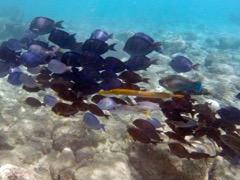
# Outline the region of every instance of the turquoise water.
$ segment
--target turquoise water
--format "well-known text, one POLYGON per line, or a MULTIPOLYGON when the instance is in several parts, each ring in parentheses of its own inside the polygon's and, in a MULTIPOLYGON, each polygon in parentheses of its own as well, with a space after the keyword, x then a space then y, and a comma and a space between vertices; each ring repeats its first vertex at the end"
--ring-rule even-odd
POLYGON ((67 1, 59 0, 58 1, 52 0, 43 0, 39 1, 25 0, 26 1, 9 0, 9 1, 2 3, 3 7, 15 7, 20 9, 24 15, 24 20, 29 21, 36 16, 45 16, 50 17, 56 20, 65 20, 66 22, 80 25, 89 24, 94 27, 102 26, 111 27, 117 29, 124 29, 147 30, 155 28, 169 28, 169 30, 183 28, 189 28, 193 25, 203 24, 209 28, 213 28, 220 27, 227 30, 232 24, 229 19, 234 16, 236 21, 240 19, 240 13, 238 13, 240 5, 240 1, 236 0, 180 0, 110 0, 112 1, 106 0, 71 0, 67 1))
MULTIPOLYGON (((240 46, 240 0, 70 0, 66 1, 60 0, 8 0, 0 3, 1 8, 0 15, 0 42, 11 38, 13 34, 4 32, 2 28, 9 22, 27 27, 36 16, 43 16, 58 21, 63 20, 64 30, 70 33, 76 33, 77 42, 84 42, 97 27, 114 35, 109 45, 116 42, 117 52, 108 51, 106 56, 113 56, 125 61, 128 56, 122 49, 126 39, 136 32, 143 32, 150 35, 154 40, 163 42, 163 56, 153 52, 151 58, 160 60, 157 65, 153 65, 141 75, 150 79, 151 83, 145 87, 153 91, 160 91, 158 81, 162 77, 176 73, 169 66, 168 62, 175 53, 183 53, 190 57, 193 62, 200 64, 200 72, 192 71, 188 74, 184 74, 192 79, 203 80, 203 86, 212 94, 195 97, 199 103, 209 102, 214 111, 225 105, 233 105, 240 108, 240 101, 234 96, 240 92, 239 69, 240 56, 239 52, 240 46)), ((8 105, 1 107, 0 125, 5 128, 11 124, 10 135, 6 132, 6 136, 14 139, 8 142, 18 151, 23 152, 16 161, 19 166, 28 165, 47 180, 54 176, 60 179, 60 173, 69 169, 65 167, 65 155, 61 152, 63 160, 58 162, 59 153, 61 150, 57 145, 62 143, 61 147, 79 148, 79 152, 76 156, 77 162, 74 158, 69 166, 73 171, 74 176, 90 177, 93 173, 98 175, 98 168, 95 172, 95 165, 99 166, 103 175, 99 180, 116 179, 110 178, 105 178, 106 174, 111 177, 111 172, 105 171, 113 167, 114 175, 128 174, 124 170, 129 169, 131 176, 122 179, 130 180, 148 179, 152 180, 167 179, 166 176, 179 177, 178 170, 179 162, 173 169, 173 159, 169 159, 165 154, 170 154, 167 145, 168 139, 164 137, 164 143, 158 146, 147 146, 152 148, 147 148, 140 143, 126 140, 127 133, 126 128, 136 116, 110 116, 109 120, 101 119, 106 125, 107 133, 89 131, 80 121, 83 112, 69 118, 55 116, 50 107, 43 107, 39 110, 24 106, 24 100, 29 96, 33 96, 41 100, 45 92, 37 93, 25 93, 7 83, 6 78, 1 78, 2 82, 8 84, 2 87, 3 91, 0 95, 1 102, 8 105), (57 152, 47 153, 43 147, 43 155, 38 158, 39 147, 33 150, 35 140, 27 144, 29 136, 27 132, 31 130, 30 124, 38 130, 41 137, 33 133, 32 137, 40 138, 42 144, 49 143, 49 152, 52 148, 57 152), (122 172, 115 171, 116 167, 113 162, 118 161, 126 163, 122 172), (27 150, 19 150, 17 146, 20 141, 27 150), (56 166, 57 170, 52 172, 50 166, 56 166), (121 161, 121 153, 127 158, 121 161), (65 133, 65 125, 70 131, 65 133), (33 152, 33 156, 28 157, 29 152, 33 152), (102 159, 110 162, 102 163, 102 159), (120 151, 119 159, 116 155, 120 151), (3 123, 1 115, 5 118, 3 123), (17 135, 24 134, 22 138, 17 135), (110 163, 105 169, 104 165, 110 163), (74 146, 80 143, 79 147, 74 146), (40 126, 39 121, 43 127, 40 126)), ((224 173, 227 161, 219 162, 215 165, 202 161, 195 161, 194 166, 184 158, 183 163, 183 169, 179 171, 189 177, 193 174, 196 179, 206 179, 211 176, 211 172, 217 177, 224 179, 230 179, 220 173, 228 174, 229 169, 224 173), (204 174, 197 175, 199 172, 197 168, 207 166, 204 174)), ((3 154, 8 152, 8 145, 5 152, 1 151, 3 144, 0 148, 0 158, 5 157, 5 161, 0 160, 0 165, 7 163, 14 163, 10 157, 19 155, 3 154)), ((200 150, 215 155, 215 147, 208 144, 200 143, 200 150)), ((164 121, 165 117, 156 113, 157 117, 164 121)), ((46 35, 38 38, 47 42, 46 35)), ((240 175, 237 170, 236 180, 240 175)))

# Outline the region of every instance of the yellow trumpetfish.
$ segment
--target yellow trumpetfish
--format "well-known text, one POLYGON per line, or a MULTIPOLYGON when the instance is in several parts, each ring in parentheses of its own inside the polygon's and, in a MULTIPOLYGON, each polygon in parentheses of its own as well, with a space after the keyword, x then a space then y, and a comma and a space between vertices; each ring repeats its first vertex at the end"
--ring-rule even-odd
POLYGON ((174 97, 179 98, 183 98, 184 96, 180 94, 175 94, 164 92, 153 92, 137 90, 125 89, 112 89, 108 91, 99 91, 98 94, 105 95, 111 94, 118 95, 122 95, 135 96, 147 98, 159 98, 165 100, 163 99, 168 99, 174 97))

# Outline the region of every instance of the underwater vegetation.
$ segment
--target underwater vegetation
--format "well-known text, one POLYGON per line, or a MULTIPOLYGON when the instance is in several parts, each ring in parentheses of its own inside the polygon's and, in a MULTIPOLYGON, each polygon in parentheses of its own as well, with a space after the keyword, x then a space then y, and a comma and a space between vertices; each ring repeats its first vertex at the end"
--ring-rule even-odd
MULTIPOLYGON (((24 36, 20 38, 11 38, 2 43, 0 47, 0 75, 7 78, 7 82, 14 86, 23 88, 27 92, 37 92, 49 89, 53 90, 55 94, 46 93, 43 99, 39 100, 33 97, 28 97, 24 102, 30 106, 37 108, 44 105, 59 116, 70 117, 81 111, 84 113, 82 120, 85 126, 91 130, 102 130, 107 133, 105 126, 98 118, 98 116, 108 119, 111 114, 145 114, 147 119, 136 119, 127 127, 127 131, 134 141, 145 144, 158 145, 171 139, 177 141, 168 143, 169 151, 180 158, 193 159, 205 159, 220 156, 235 165, 239 165, 240 143, 239 130, 236 125, 240 125, 240 110, 232 106, 226 106, 214 111, 209 108, 209 104, 199 104, 190 96, 206 94, 202 81, 193 81, 180 75, 169 75, 163 78, 159 79, 158 83, 168 91, 161 92, 147 91, 137 83, 149 83, 150 79, 141 76, 138 71, 144 71, 157 61, 146 56, 154 51, 162 55, 161 43, 156 41, 148 35, 142 32, 136 33, 126 40, 123 49, 130 57, 124 62, 116 57, 109 56, 105 58, 101 56, 109 51, 116 51, 115 47, 116 43, 108 44, 108 40, 115 36, 100 29, 94 30, 84 42, 78 42, 74 34, 70 34, 62 25, 63 21, 55 21, 46 17, 36 17, 32 21, 24 36), (205 137, 217 145, 219 150, 212 154, 195 150, 189 151, 186 147, 190 148, 194 146, 189 139, 193 138, 198 139, 205 137), (157 119, 151 117, 151 111, 160 110, 166 118, 165 123, 171 130, 165 130, 157 119), (47 36, 49 42, 38 39, 43 35, 47 36), (129 99, 122 97, 126 95, 129 99), (27 70, 20 69, 23 67, 27 70)), ((169 65, 176 73, 183 73, 198 69, 199 64, 193 65, 189 58, 179 55, 172 59, 169 65)))

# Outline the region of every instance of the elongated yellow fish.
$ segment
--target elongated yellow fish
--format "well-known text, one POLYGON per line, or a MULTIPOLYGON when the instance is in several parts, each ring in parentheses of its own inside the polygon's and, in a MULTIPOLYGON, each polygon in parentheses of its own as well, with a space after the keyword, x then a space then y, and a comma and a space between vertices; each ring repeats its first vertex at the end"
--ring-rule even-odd
POLYGON ((111 94, 118 95, 136 96, 140 97, 149 98, 159 98, 165 100, 163 99, 168 99, 174 97, 181 98, 185 97, 183 95, 179 94, 174 94, 163 92, 153 92, 137 90, 123 89, 111 89, 113 90, 105 91, 99 91, 98 94, 105 95, 111 94))

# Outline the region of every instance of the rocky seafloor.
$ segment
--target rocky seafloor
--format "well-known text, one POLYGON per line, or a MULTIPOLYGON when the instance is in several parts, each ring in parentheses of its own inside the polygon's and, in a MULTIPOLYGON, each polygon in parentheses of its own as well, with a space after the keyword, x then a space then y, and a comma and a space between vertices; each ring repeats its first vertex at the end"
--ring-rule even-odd
MULTIPOLYGON (((71 117, 62 117, 53 113, 50 107, 42 106, 38 108, 31 107, 24 103, 25 99, 30 96, 41 100, 46 93, 44 90, 37 93, 28 93, 20 87, 16 87, 7 83, 6 78, 1 78, 0 97, 1 102, 0 111, 0 179, 43 180, 138 180, 146 179, 153 180, 165 179, 170 180, 202 180, 206 179, 217 180, 229 180, 240 179, 239 167, 234 166, 228 161, 220 157, 196 160, 181 159, 170 152, 167 145, 171 140, 167 136, 161 135, 164 141, 156 145, 143 144, 128 138, 127 127, 135 118, 146 118, 146 115, 112 115, 107 119, 99 116, 100 121, 106 125, 106 132, 88 129, 82 122, 82 111, 71 117)), ((158 64, 150 66, 147 70, 138 72, 143 76, 150 78, 149 84, 139 84, 150 90, 161 91, 165 90, 158 83, 159 79, 175 73, 168 65, 172 55, 179 53, 186 55, 195 63, 201 64, 199 71, 192 71, 181 75, 194 80, 201 80, 204 86, 212 95, 205 95, 192 96, 199 103, 209 102, 212 109, 216 110, 225 105, 240 107, 240 102, 235 96, 240 90, 239 69, 240 49, 240 40, 229 35, 213 33, 207 30, 203 32, 194 29, 190 31, 169 32, 164 30, 157 32, 153 32, 154 39, 163 41, 163 54, 152 53, 149 57, 153 59, 158 59, 158 64)), ((110 52, 106 54, 126 60, 128 56, 122 50, 125 40, 133 34, 134 30, 114 33, 114 38, 110 41, 118 43, 116 52, 110 52)), ((199 139, 188 139, 194 147, 185 147, 189 150, 203 151, 213 155, 217 152, 217 146, 205 137, 199 139)), ((164 124, 165 118, 160 110, 152 113, 152 116, 157 118, 164 124)))

